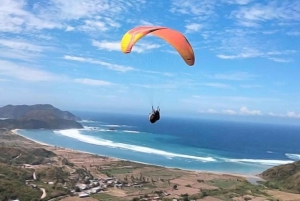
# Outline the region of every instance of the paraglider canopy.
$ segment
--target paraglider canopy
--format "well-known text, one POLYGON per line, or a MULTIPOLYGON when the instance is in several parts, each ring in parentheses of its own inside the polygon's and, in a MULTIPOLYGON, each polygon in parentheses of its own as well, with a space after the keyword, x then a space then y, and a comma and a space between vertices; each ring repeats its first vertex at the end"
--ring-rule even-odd
POLYGON ((187 65, 192 66, 194 65, 195 61, 194 51, 193 50, 189 42, 185 36, 181 33, 175 30, 166 27, 154 26, 139 26, 130 30, 124 34, 122 39, 121 42, 121 48, 122 52, 126 54, 131 52, 132 49, 135 43, 144 36, 151 33, 152 34, 156 36, 161 38, 166 41, 175 48, 187 65))

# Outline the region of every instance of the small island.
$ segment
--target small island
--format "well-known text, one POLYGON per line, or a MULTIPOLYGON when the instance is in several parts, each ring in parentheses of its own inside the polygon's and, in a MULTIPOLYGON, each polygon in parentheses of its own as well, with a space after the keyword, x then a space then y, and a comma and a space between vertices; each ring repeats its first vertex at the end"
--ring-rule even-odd
POLYGON ((76 122, 82 120, 73 114, 67 111, 62 111, 56 108, 49 104, 37 104, 35 105, 8 105, 0 108, 0 118, 3 120, 0 120, 0 128, 5 129, 42 129, 40 128, 47 129, 69 129, 74 128, 79 129, 84 127, 80 123, 76 122))

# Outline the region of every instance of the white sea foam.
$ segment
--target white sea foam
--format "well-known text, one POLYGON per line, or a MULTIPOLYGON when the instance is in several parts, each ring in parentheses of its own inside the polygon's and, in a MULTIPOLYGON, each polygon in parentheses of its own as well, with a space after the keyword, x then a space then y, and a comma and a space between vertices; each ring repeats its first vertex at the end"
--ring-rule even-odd
POLYGON ((300 154, 294 154, 286 153, 285 155, 289 158, 296 161, 300 160, 300 154))
POLYGON ((204 162, 211 162, 216 161, 214 158, 210 157, 201 157, 182 154, 173 153, 165 151, 142 146, 119 143, 108 140, 101 139, 94 137, 80 134, 80 130, 76 129, 66 129, 68 130, 63 130, 53 131, 58 134, 59 134, 79 140, 87 143, 104 146, 115 148, 125 149, 144 153, 160 155, 171 158, 171 157, 175 157, 186 158, 197 160, 204 162))
POLYGON ((99 130, 99 127, 98 127, 84 126, 85 131, 86 130, 90 130, 88 131, 93 130, 99 130))
POLYGON ((128 133, 141 133, 139 131, 127 130, 123 130, 123 132, 128 133))
POLYGON ((295 161, 287 160, 275 160, 259 159, 222 159, 226 161, 226 162, 241 163, 259 163, 257 164, 272 166, 277 165, 281 165, 294 162, 295 161))
POLYGON ((82 121, 78 121, 78 122, 87 123, 91 123, 96 121, 90 120, 80 120, 82 121))
POLYGON ((102 125, 100 126, 111 127, 130 127, 132 126, 124 125, 110 124, 112 125, 102 125))
POLYGON ((94 131, 107 132, 111 132, 116 130, 113 129, 105 129, 97 127, 85 126, 84 125, 84 129, 77 129, 80 130, 94 131))

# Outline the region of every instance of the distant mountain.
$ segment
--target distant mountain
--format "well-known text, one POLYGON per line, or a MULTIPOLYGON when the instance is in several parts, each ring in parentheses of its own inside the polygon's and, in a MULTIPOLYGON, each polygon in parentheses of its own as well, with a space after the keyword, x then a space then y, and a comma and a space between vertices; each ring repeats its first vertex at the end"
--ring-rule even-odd
POLYGON ((273 167, 263 172, 260 176, 268 181, 266 184, 274 188, 278 188, 284 190, 290 191, 291 192, 300 193, 300 161, 297 161, 292 163, 273 167))
POLYGON ((17 106, 12 105, 8 105, 1 108, 0 109, 0 118, 4 118, 17 119, 22 117, 26 115, 27 116, 28 114, 26 113, 35 113, 38 111, 46 111, 50 112, 48 114, 52 113, 51 114, 63 119, 70 120, 80 121, 81 119, 78 117, 67 111, 62 111, 56 108, 49 104, 38 104, 34 105, 15 105, 17 106))
POLYGON ((59 129, 80 128, 84 128, 81 124, 77 122, 77 120, 82 120, 71 113, 66 111, 62 111, 48 104, 39 104, 37 105, 30 105, 32 106, 24 105, 20 105, 14 106, 10 105, 0 108, 0 118, 8 118, 0 121, 0 128, 15 129, 17 128, 22 129, 37 129, 41 128, 50 129, 59 129))

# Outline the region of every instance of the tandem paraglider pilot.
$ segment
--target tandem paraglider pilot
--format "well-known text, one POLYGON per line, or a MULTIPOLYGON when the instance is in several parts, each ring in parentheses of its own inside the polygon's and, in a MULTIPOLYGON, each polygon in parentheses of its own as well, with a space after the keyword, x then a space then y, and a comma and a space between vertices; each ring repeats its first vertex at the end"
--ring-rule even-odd
POLYGON ((154 123, 160 119, 160 109, 158 106, 156 110, 155 111, 152 105, 152 113, 149 114, 149 121, 152 123, 154 123))

